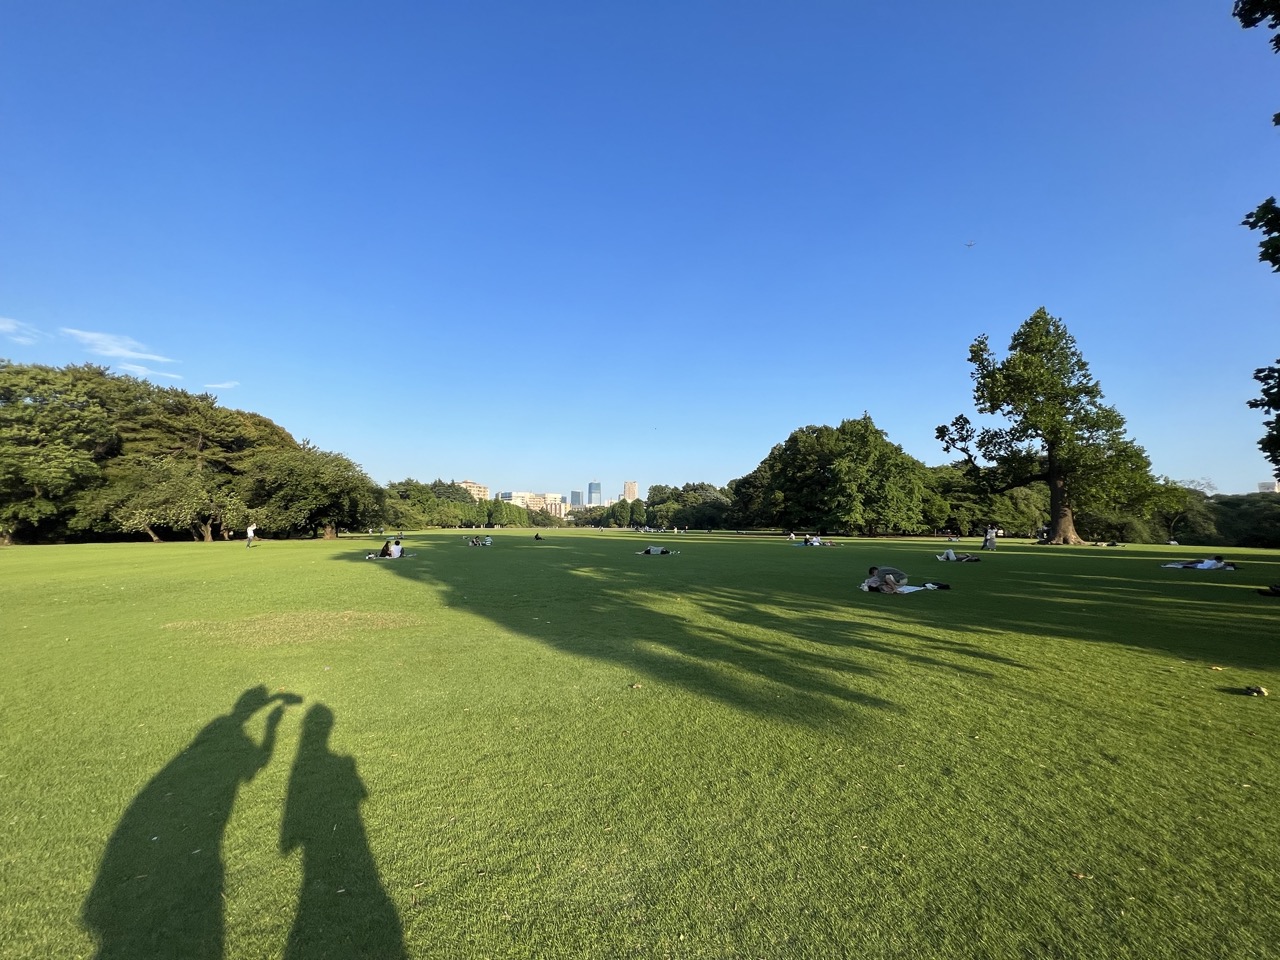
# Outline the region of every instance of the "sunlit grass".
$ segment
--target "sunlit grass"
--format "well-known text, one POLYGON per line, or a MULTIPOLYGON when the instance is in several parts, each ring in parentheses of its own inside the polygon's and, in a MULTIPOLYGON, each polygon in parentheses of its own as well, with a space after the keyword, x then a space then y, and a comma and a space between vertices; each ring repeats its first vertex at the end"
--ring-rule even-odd
MULTIPOLYGON (((499 531, 493 548, 466 548, 456 533, 411 535, 412 560, 366 562, 364 541, 14 548, 0 553, 5 670, 0 675, 1 931, 5 957, 82 957, 94 949, 80 918, 112 837, 140 809, 145 787, 247 688, 293 691, 306 701, 287 709, 271 761, 238 791, 223 840, 226 957, 279 957, 298 918, 303 861, 281 850, 281 821, 306 710, 324 703, 335 717, 330 754, 353 759, 367 797, 359 808, 367 840, 351 839, 339 859, 371 850, 381 890, 338 894, 323 935, 352 957, 361 942, 381 955, 503 957, 1234 957, 1275 955, 1279 701, 1241 695, 1248 684, 1278 688, 1280 604, 1253 591, 1280 578, 1275 553, 1239 551, 1237 572, 1162 570, 1172 548, 1067 549, 1005 544, 980 564, 938 564, 936 542, 850 541, 834 549, 793 547, 777 538, 681 536, 676 557, 635 557, 647 540, 622 533, 553 533, 545 544, 520 531, 499 531), (953 589, 892 598, 855 589, 872 561, 951 583, 953 589), (339 912, 342 896, 386 897, 400 926, 375 929, 339 912)), ((210 906, 198 901, 173 936, 189 936, 210 906)), ((124 924, 125 944, 141 943, 155 918, 124 924)), ((332 815, 314 792, 303 823, 332 815)), ((178 858, 160 863, 178 881, 191 866, 178 858)), ((261 741, 265 710, 246 726, 261 741)))

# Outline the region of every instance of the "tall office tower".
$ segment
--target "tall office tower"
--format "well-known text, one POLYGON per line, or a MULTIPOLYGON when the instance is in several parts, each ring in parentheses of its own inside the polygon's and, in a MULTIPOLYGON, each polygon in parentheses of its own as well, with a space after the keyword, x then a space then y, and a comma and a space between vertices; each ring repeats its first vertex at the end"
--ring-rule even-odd
POLYGON ((633 501, 638 499, 638 485, 637 481, 624 481, 623 496, 624 500, 633 501))
POLYGON ((570 496, 570 507, 579 507, 583 506, 583 492, 579 490, 572 490, 570 496))
POLYGON ((602 505, 601 483, 597 481, 593 481, 588 484, 588 505, 593 506, 602 505))

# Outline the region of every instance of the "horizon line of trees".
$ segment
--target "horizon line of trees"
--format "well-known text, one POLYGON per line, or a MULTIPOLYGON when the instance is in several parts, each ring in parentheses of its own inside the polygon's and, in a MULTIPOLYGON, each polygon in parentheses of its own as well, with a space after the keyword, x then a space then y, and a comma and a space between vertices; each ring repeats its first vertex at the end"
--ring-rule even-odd
MULTIPOLYGON (((1163 542, 1172 539, 1205 545, 1280 546, 1280 494, 1216 495, 1208 483, 1152 477, 1144 452, 1123 434, 1123 417, 1100 403, 1101 393, 1064 326, 1041 309, 1018 330, 1006 359, 997 362, 983 336, 970 349, 979 412, 1006 416, 1009 426, 977 428, 962 415, 937 431, 945 449, 963 454, 952 463, 929 467, 893 444, 867 413, 834 426, 802 426, 773 448, 754 471, 721 487, 706 482, 650 486, 647 498, 574 511, 567 522, 582 526, 718 529, 779 529, 867 535, 941 533, 972 534, 992 523, 1014 535, 1071 541, 1163 542)), ((562 527, 567 520, 498 500, 478 502, 462 486, 439 479, 426 484, 410 478, 380 487, 346 456, 300 441, 264 416, 219 406, 215 397, 161 386, 90 364, 57 368, 0 361, 0 538, 4 543, 116 539, 228 538, 254 521, 267 536, 336 537, 340 530, 494 526, 562 527)))

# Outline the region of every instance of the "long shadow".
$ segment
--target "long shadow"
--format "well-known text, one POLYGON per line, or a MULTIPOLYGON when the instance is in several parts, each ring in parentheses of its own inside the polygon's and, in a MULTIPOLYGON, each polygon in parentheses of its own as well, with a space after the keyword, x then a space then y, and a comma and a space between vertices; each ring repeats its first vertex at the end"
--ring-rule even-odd
MULTIPOLYGON (((919 648, 918 633, 905 624, 858 618, 852 602, 839 600, 829 581, 810 580, 805 571, 832 571, 838 563, 846 591, 858 595, 837 550, 821 556, 761 551, 749 565, 719 563, 724 551, 743 547, 689 539, 680 541, 682 556, 634 557, 642 541, 621 534, 602 538, 576 537, 561 543, 535 543, 524 538, 502 537, 493 549, 470 549, 431 535, 416 540, 413 561, 378 564, 378 572, 436 586, 448 606, 465 609, 564 653, 605 661, 753 713, 780 716, 806 725, 819 724, 852 708, 900 711, 883 679, 888 659, 991 679, 993 667, 1023 666, 972 645, 939 645, 932 656, 919 648)), ((355 550, 338 561, 368 564, 355 550)), ((768 549, 768 544, 746 544, 750 550, 768 549)))
POLYGON ((153 957, 218 960, 224 956, 223 839, 240 784, 249 782, 270 761, 285 703, 301 700, 290 694, 269 695, 263 686, 244 690, 229 713, 213 720, 143 788, 128 807, 109 840, 94 883, 83 906, 82 919, 97 941, 97 960, 134 960, 153 957), (267 718, 263 742, 255 742, 243 729, 250 718, 273 702, 278 702, 267 718))
POLYGON ((849 705, 896 709, 881 682, 856 690, 856 678, 879 679, 876 664, 890 657, 937 669, 991 677, 991 670, 1037 668, 1016 661, 1003 646, 1008 630, 1069 641, 1140 647, 1184 658, 1210 657, 1228 665, 1267 667, 1280 663, 1280 646, 1273 643, 1280 606, 1254 594, 1253 586, 1280 578, 1271 557, 1249 557, 1241 571, 1227 575, 1159 568, 1168 557, 1160 550, 1022 547, 999 552, 980 565, 938 564, 933 545, 853 540, 834 552, 777 549, 767 542, 718 542, 707 536, 678 541, 684 557, 630 558, 643 541, 620 534, 534 545, 505 535, 494 550, 518 554, 518 564, 494 564, 484 551, 456 550, 432 535, 421 537, 416 565, 390 568, 395 574, 438 586, 450 606, 462 607, 560 650, 624 665, 755 712, 783 713, 815 723, 849 705), (956 590, 924 597, 886 598, 855 591, 869 562, 894 563, 925 577, 945 576, 956 590), (690 622, 689 607, 720 617, 720 625, 690 622), (671 593, 671 604, 653 602, 654 591, 671 593), (779 634, 799 640, 804 648, 778 641, 779 634), (576 609, 579 623, 570 622, 563 609, 576 609), (781 699, 764 687, 785 687, 781 699))
POLYGON ((325 704, 315 704, 308 710, 290 777, 281 828, 280 846, 283 853, 302 848, 303 879, 299 903, 284 955, 287 960, 358 960, 399 960, 406 956, 400 919, 380 880, 359 809, 368 795, 352 757, 334 754, 328 744, 335 716, 325 704))

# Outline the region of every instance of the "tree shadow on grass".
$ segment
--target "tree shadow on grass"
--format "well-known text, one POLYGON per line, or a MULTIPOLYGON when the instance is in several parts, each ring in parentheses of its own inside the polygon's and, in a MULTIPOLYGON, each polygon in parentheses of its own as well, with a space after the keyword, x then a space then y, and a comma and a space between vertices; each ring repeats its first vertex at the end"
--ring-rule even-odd
MULTIPOLYGON (((680 541, 681 555, 642 557, 633 555, 647 541, 618 537, 573 539, 572 547, 506 540, 491 548, 470 549, 435 537, 419 543, 412 562, 379 565, 379 570, 436 587, 449 607, 464 609, 567 654, 604 661, 753 713, 781 716, 806 724, 819 723, 852 707, 894 711, 902 709, 884 694, 894 688, 886 666, 890 660, 989 679, 994 665, 1022 667, 1010 658, 961 644, 940 643, 933 652, 923 651, 910 626, 859 619, 846 602, 801 576, 767 582, 770 592, 754 591, 742 581, 743 571, 701 555, 703 551, 737 551, 742 545, 680 541)), ((349 563, 368 563, 355 553, 338 558, 349 563)))
POLYGON ((83 922, 98 940, 97 960, 168 956, 188 960, 221 960, 224 949, 224 872, 221 844, 239 787, 250 780, 270 761, 284 707, 280 703, 269 713, 263 742, 255 743, 244 730, 245 724, 270 702, 286 700, 288 695, 271 695, 261 686, 244 691, 229 713, 213 720, 143 788, 127 809, 107 845, 96 878, 82 910, 83 922))

